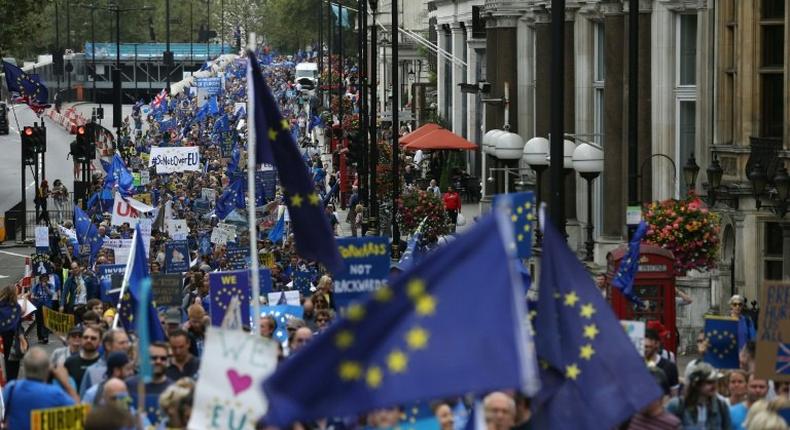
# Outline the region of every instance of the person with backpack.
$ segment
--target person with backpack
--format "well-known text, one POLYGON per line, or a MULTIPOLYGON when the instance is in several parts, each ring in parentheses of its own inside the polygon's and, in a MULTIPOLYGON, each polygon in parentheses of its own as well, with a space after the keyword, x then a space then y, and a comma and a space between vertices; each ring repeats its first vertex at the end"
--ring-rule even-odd
POLYGON ((697 364, 689 377, 687 389, 684 395, 673 398, 667 405, 666 409, 681 420, 682 429, 717 430, 730 430, 732 424, 729 409, 724 400, 717 395, 717 384, 719 376, 715 369, 708 363, 697 364))

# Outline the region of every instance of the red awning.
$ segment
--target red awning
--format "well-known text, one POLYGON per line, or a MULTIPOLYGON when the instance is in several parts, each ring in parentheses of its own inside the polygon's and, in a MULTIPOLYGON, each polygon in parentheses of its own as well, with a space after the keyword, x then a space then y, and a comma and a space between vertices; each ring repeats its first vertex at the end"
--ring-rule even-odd
POLYGON ((473 150, 477 149, 477 145, 454 133, 448 130, 440 128, 435 130, 416 139, 405 146, 406 149, 413 150, 440 150, 444 149, 463 150, 473 150))
POLYGON ((425 135, 441 128, 440 126, 434 123, 426 123, 412 132, 404 136, 399 139, 399 143, 402 145, 406 145, 421 137, 425 135))

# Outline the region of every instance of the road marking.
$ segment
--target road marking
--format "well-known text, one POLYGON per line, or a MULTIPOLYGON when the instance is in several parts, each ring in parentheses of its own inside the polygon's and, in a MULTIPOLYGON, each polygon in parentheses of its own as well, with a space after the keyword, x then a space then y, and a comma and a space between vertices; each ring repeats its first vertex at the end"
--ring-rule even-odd
POLYGON ((27 255, 24 255, 8 251, 0 250, 0 253, 8 255, 15 256, 22 258, 27 258, 31 256, 27 255))
POLYGON ((9 277, 9 276, 4 275, 0 275, 0 279, 10 278, 9 277))

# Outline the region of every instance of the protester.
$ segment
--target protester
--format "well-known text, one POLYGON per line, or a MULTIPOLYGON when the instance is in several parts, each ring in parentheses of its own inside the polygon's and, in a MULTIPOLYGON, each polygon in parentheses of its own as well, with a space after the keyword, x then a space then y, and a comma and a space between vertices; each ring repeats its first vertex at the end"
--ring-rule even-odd
POLYGON ((164 415, 164 419, 160 423, 162 428, 174 430, 179 429, 186 429, 192 412, 192 406, 195 384, 193 379, 189 378, 181 378, 162 392, 159 397, 159 405, 164 415))
POLYGON ((651 374, 661 388, 663 395, 654 401, 639 413, 633 416, 628 422, 627 427, 623 426, 624 430, 641 430, 645 429, 658 430, 677 430, 681 429, 681 423, 678 417, 670 413, 664 408, 671 395, 671 387, 663 371, 660 368, 654 367, 649 368, 651 374))
POLYGON ((66 360, 71 356, 79 353, 82 343, 83 330, 79 327, 73 327, 68 333, 65 341, 66 345, 55 349, 51 355, 50 359, 53 367, 63 366, 66 360))
POLYGON ((456 192, 452 186, 448 186, 447 191, 443 196, 443 201, 446 213, 449 220, 450 224, 455 225, 457 224, 458 215, 461 210, 461 204, 460 195, 456 192))
POLYGON ((106 361, 106 367, 105 380, 91 386, 82 396, 82 402, 90 405, 99 404, 103 396, 103 390, 106 380, 114 378, 123 379, 131 376, 134 371, 132 364, 126 352, 116 351, 108 355, 106 361))
POLYGON ((103 381, 107 373, 107 359, 112 352, 122 352, 126 354, 130 352, 131 343, 127 334, 123 329, 112 329, 103 334, 102 345, 105 353, 93 364, 87 368, 80 384, 80 394, 83 395, 91 387, 103 381))
POLYGON ((44 320, 44 307, 52 309, 52 304, 54 292, 51 287, 48 274, 43 274, 39 276, 38 282, 31 288, 31 302, 36 308, 35 315, 36 331, 39 344, 47 344, 49 340, 49 330, 45 327, 44 320))
POLYGON ((707 430, 727 430, 731 428, 731 421, 729 409, 725 402, 717 397, 716 384, 718 376, 714 368, 706 363, 700 363, 691 372, 685 394, 674 398, 667 404, 667 410, 674 415, 679 418, 684 429, 700 428, 707 430))
POLYGON ((79 353, 72 355, 65 360, 64 367, 66 368, 74 386, 79 388, 87 368, 97 362, 101 358, 99 352, 99 346, 102 335, 101 330, 95 327, 88 327, 83 330, 81 347, 79 353))
POLYGON ((515 402, 512 398, 501 392, 494 392, 484 397, 483 404, 487 430, 509 430, 513 427, 515 423, 516 407, 515 402))
POLYGON ((747 382, 749 377, 748 373, 740 369, 736 369, 729 372, 727 378, 729 395, 726 400, 728 406, 732 407, 746 400, 747 394, 747 382))
POLYGON ((644 356, 649 366, 660 368, 664 373, 674 393, 679 385, 677 366, 666 358, 660 356, 661 340, 659 333, 653 329, 646 329, 644 343, 644 356))
POLYGON ((738 329, 737 334, 738 346, 739 350, 745 346, 747 342, 755 340, 756 332, 753 322, 749 316, 743 313, 744 309, 746 305, 745 300, 742 296, 736 294, 731 297, 729 301, 730 309, 730 317, 738 319, 738 329))
POLYGON ((20 306, 18 298, 26 299, 27 293, 17 297, 17 286, 13 285, 7 285, 0 290, 0 336, 2 337, 4 356, 4 362, 6 373, 6 380, 11 380, 16 379, 19 370, 20 360, 27 350, 28 346, 27 340, 24 335, 21 322, 21 318, 26 312, 27 306, 27 302, 23 300, 24 306, 20 306))
POLYGON ((169 336, 169 344, 171 352, 171 359, 166 371, 166 376, 171 380, 179 380, 185 377, 196 379, 199 368, 200 361, 196 356, 191 353, 191 339, 189 334, 182 329, 178 329, 171 332, 169 336))
POLYGON ((139 376, 131 376, 126 379, 126 384, 133 400, 133 405, 138 409, 142 408, 146 411, 149 421, 155 424, 159 421, 159 417, 156 412, 160 395, 174 382, 166 376, 169 365, 169 347, 167 343, 161 342, 154 342, 149 347, 149 356, 151 361, 150 365, 152 370, 151 381, 145 383, 145 394, 146 398, 141 402, 137 395, 137 391, 140 380, 139 376))
POLYGON ((755 402, 765 398, 768 393, 768 381, 757 378, 754 374, 750 374, 748 378, 747 393, 745 401, 731 405, 729 409, 733 430, 746 430, 744 424, 748 412, 755 402))

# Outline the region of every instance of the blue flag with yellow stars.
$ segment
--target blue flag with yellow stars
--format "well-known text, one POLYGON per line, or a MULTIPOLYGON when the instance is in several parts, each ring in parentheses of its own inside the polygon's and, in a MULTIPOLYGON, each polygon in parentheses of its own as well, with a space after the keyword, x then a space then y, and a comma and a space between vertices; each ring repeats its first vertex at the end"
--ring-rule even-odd
POLYGON ((502 194, 494 196, 493 205, 495 206, 502 202, 505 204, 505 209, 508 219, 512 222, 514 235, 510 242, 509 246, 514 247, 519 258, 530 258, 532 251, 532 237, 533 223, 535 219, 535 201, 533 192, 521 192, 517 193, 502 194))
POLYGON ((509 388, 521 389, 529 396, 536 392, 538 381, 534 350, 526 327, 522 285, 513 265, 513 254, 506 249, 505 238, 510 224, 496 211, 487 215, 448 246, 442 247, 396 279, 390 286, 384 286, 369 295, 364 302, 351 304, 342 318, 285 362, 262 384, 269 406, 264 423, 282 428, 295 421, 307 421, 328 416, 348 416, 379 408, 425 400, 509 388), (458 289, 459 285, 485 285, 485 291, 458 289), (463 335, 459 336, 458 327, 463 327, 463 335))
POLYGON ((708 344, 703 360, 718 369, 736 369, 740 367, 739 362, 739 352, 737 340, 738 323, 738 319, 729 317, 721 316, 706 315, 704 327, 705 336, 708 344))
POLYGON ((80 207, 76 206, 75 205, 74 210, 75 226, 77 238, 79 245, 86 245, 89 249, 90 261, 94 261, 96 256, 103 245, 104 239, 100 237, 97 228, 90 219, 80 207))
POLYGON ((541 429, 597 430, 613 428, 661 396, 661 391, 608 304, 595 286, 587 271, 567 245, 564 238, 548 219, 542 221, 544 237, 537 306, 530 313, 535 332, 534 338, 541 371, 541 389, 533 400, 533 427, 541 429))
POLYGON ((47 107, 48 99, 48 89, 40 80, 39 76, 26 74, 22 69, 3 60, 2 64, 5 71, 5 78, 9 92, 16 94, 22 100, 38 112, 39 110, 47 107))
POLYGON ((146 327, 149 342, 164 341, 165 337, 158 314, 151 301, 143 301, 143 283, 150 279, 146 255, 139 224, 135 228, 132 247, 125 271, 125 280, 128 286, 120 300, 119 321, 127 331, 137 331, 136 315, 139 305, 148 306, 148 311, 145 315, 147 319, 146 327))
POLYGON ((298 253, 301 257, 317 261, 333 272, 341 271, 344 266, 333 234, 319 196, 316 192, 311 178, 297 146, 291 136, 288 123, 283 118, 276 105, 274 97, 265 82, 256 58, 252 52, 247 52, 250 57, 248 72, 248 95, 251 106, 251 130, 254 130, 256 158, 257 163, 267 163, 276 165, 288 209, 298 253))
POLYGON ((283 305, 261 306, 261 317, 271 315, 274 319, 276 324, 273 336, 278 341, 282 343, 288 340, 287 323, 290 319, 303 319, 303 309, 301 306, 289 305, 283 305))
POLYGON ((245 194, 246 180, 242 177, 237 177, 216 201, 215 212, 219 219, 223 220, 235 209, 246 208, 245 194))
POLYGON ((641 221, 629 243, 628 251, 621 261, 618 270, 611 283, 615 287, 627 298, 633 303, 641 307, 643 306, 641 299, 636 294, 633 287, 635 278, 639 265, 640 249, 641 241, 648 229, 648 225, 645 221, 641 221))

